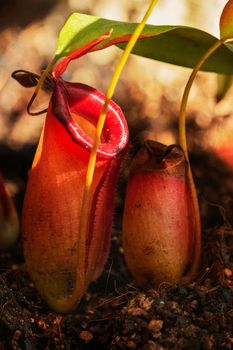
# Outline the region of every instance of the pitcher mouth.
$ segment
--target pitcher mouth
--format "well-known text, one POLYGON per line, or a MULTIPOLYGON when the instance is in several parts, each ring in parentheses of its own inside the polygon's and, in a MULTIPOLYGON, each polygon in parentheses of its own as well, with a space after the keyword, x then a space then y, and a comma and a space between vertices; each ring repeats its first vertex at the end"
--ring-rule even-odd
POLYGON ((184 173, 187 169, 187 164, 184 153, 179 145, 173 144, 168 146, 158 142, 151 140, 146 140, 143 145, 136 155, 131 164, 131 173, 136 173, 140 171, 151 172, 166 172, 167 174, 178 173, 184 173))
MULTIPOLYGON (((72 83, 64 81, 62 78, 58 78, 55 83, 54 92, 52 98, 52 111, 55 116, 63 125, 74 142, 79 144, 90 152, 92 148, 93 142, 91 137, 87 135, 74 119, 71 114, 73 113, 77 114, 95 126, 96 126, 105 101, 105 95, 93 88, 80 83, 72 83)), ((103 130, 102 143, 98 146, 97 156, 102 159, 117 157, 128 144, 128 128, 123 113, 118 105, 111 101, 110 101, 103 130)))

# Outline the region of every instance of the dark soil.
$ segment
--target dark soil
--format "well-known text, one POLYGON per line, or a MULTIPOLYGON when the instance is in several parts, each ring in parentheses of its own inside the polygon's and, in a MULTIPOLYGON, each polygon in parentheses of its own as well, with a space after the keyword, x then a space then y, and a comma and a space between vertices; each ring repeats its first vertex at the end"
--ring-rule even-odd
POLYGON ((0 254, 1 275, 0 280, 0 298, 1 302, 0 321, 0 349, 89 349, 146 349, 150 350, 169 349, 232 349, 233 341, 233 237, 232 222, 233 172, 212 155, 200 150, 191 156, 199 191, 203 225, 203 237, 202 264, 196 281, 188 285, 161 285, 159 290, 142 291, 135 286, 124 263, 120 239, 119 220, 121 209, 116 213, 116 227, 113 231, 112 248, 108 263, 101 278, 91 286, 74 313, 67 315, 62 315, 52 312, 39 297, 25 269, 20 241, 10 252, 0 254))

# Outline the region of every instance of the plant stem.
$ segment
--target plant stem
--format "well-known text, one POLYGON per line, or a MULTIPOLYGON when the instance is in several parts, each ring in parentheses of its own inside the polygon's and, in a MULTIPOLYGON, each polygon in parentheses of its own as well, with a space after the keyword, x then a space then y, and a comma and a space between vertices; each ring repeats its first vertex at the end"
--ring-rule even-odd
POLYGON ((188 282, 192 280, 196 274, 200 262, 201 250, 201 232, 200 213, 198 199, 195 185, 189 160, 188 150, 186 132, 186 109, 189 96, 192 85, 195 78, 198 72, 202 66, 211 54, 219 48, 227 39, 223 38, 215 42, 201 57, 199 61, 194 68, 186 85, 184 91, 182 98, 179 117, 179 142, 184 152, 188 165, 188 179, 190 187, 193 204, 195 220, 194 248, 193 253, 191 265, 187 273, 183 279, 184 282, 188 282))
POLYGON ((186 133, 186 109, 189 96, 192 85, 195 78, 198 72, 202 66, 212 53, 217 49, 224 43, 223 39, 220 39, 213 44, 202 56, 199 61, 194 68, 185 87, 184 92, 182 98, 179 117, 179 142, 185 154, 187 161, 188 159, 188 151, 186 133))
POLYGON ((159 0, 152 0, 148 9, 142 20, 138 25, 135 30, 124 51, 118 63, 109 86, 106 95, 106 99, 101 112, 98 122, 94 141, 90 157, 86 178, 86 187, 89 188, 92 184, 95 166, 97 150, 101 140, 101 136, 105 121, 108 105, 113 95, 116 86, 122 71, 130 54, 140 35, 143 30, 147 20, 156 4, 159 0))
POLYGON ((97 155, 97 150, 101 140, 102 131, 104 126, 108 105, 113 95, 117 83, 128 58, 128 57, 137 41, 144 27, 147 20, 156 4, 159 0, 152 0, 141 22, 137 26, 128 43, 117 65, 111 81, 106 93, 106 98, 98 122, 89 161, 86 176, 86 180, 84 189, 82 206, 80 224, 80 228, 79 232, 80 240, 79 251, 82 252, 80 259, 82 259, 80 263, 84 264, 85 241, 85 236, 88 229, 89 214, 91 198, 91 188, 93 181, 97 155))

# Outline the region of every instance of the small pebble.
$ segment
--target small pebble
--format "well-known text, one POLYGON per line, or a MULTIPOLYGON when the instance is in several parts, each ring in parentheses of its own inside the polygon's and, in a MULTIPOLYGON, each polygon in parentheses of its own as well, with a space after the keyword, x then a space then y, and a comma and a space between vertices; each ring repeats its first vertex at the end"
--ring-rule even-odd
POLYGON ((232 272, 229 268, 225 268, 224 270, 224 274, 226 278, 231 278, 232 276, 232 272))
POLYGON ((148 326, 147 327, 150 332, 154 338, 159 338, 160 334, 161 336, 160 330, 162 329, 163 325, 163 321, 161 320, 152 319, 148 324, 148 326))
POLYGON ((81 339, 86 343, 90 342, 93 338, 93 334, 91 332, 87 331, 83 331, 79 334, 79 338, 81 339))

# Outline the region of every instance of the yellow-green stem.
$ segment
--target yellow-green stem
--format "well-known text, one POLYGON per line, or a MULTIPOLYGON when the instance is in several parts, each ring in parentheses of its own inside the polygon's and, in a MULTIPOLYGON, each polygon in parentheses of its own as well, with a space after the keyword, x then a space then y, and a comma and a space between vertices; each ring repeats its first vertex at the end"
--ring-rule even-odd
MULTIPOLYGON (((106 98, 98 122, 89 161, 87 170, 86 179, 83 196, 83 201, 82 205, 80 225, 79 236, 79 252, 82 252, 79 257, 79 262, 78 267, 80 264, 84 264, 85 240, 85 235, 88 229, 89 213, 90 207, 91 193, 91 189, 95 168, 96 163, 97 151, 99 145, 101 141, 101 136, 105 121, 108 105, 112 97, 115 90, 116 85, 119 79, 121 73, 131 52, 143 29, 147 20, 156 4, 159 0, 152 0, 141 22, 139 23, 131 37, 118 63, 109 86, 106 94, 106 98)), ((89 277, 87 277, 87 284, 88 282, 89 277)))
POLYGON ((198 199, 197 194, 189 161, 188 148, 187 144, 186 131, 186 109, 190 91, 194 80, 198 72, 202 66, 211 54, 219 48, 227 39, 223 38, 215 42, 202 56, 199 61, 194 68, 186 85, 184 91, 181 103, 179 118, 179 142, 185 154, 186 159, 188 163, 188 179, 191 190, 191 194, 193 203, 195 220, 195 232, 193 254, 190 268, 186 275, 184 276, 183 281, 186 282, 192 281, 197 272, 200 261, 201 251, 201 232, 200 213, 198 199))
MULTIPOLYGON (((28 104, 27 108, 27 112, 31 115, 38 115, 38 113, 39 112, 31 112, 31 110, 30 110, 34 101, 36 98, 39 92, 42 87, 45 80, 47 76, 52 69, 57 60, 57 56, 56 55, 48 65, 41 75, 34 92, 28 104)), ((39 113, 40 114, 47 111, 46 110, 46 109, 40 112, 39 113)))
POLYGON ((215 42, 202 56, 194 68, 185 87, 184 92, 182 98, 179 117, 179 141, 180 145, 185 153, 186 158, 188 161, 188 151, 186 135, 186 109, 189 96, 192 85, 195 78, 198 72, 209 56, 221 46, 224 41, 222 39, 215 42))

